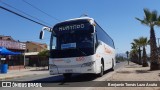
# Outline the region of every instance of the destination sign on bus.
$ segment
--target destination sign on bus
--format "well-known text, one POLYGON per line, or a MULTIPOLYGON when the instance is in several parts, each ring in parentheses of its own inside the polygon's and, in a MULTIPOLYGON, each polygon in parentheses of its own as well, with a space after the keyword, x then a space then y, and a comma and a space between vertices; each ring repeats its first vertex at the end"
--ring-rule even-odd
POLYGON ((72 48, 76 48, 76 43, 68 43, 66 44, 61 44, 61 49, 65 49, 72 48))
POLYGON ((69 23, 62 23, 55 25, 55 27, 53 29, 54 31, 57 35, 66 33, 70 33, 73 32, 71 33, 76 32, 87 32, 85 33, 90 32, 92 33, 93 32, 93 28, 91 27, 92 25, 88 22, 86 22, 84 23, 85 22, 79 23, 80 22, 76 23, 77 22, 72 23, 71 22, 69 23))
POLYGON ((85 25, 83 24, 76 24, 72 25, 62 26, 58 28, 59 31, 63 31, 70 30, 83 29, 85 28, 85 25))

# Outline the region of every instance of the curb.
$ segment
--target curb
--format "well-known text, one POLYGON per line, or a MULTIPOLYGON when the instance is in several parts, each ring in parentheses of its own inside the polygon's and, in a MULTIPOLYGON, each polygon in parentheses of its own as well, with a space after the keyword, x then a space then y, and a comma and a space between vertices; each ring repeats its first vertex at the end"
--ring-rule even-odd
MULTIPOLYGON (((0 81, 5 80, 16 78, 20 78, 26 76, 31 76, 29 75, 18 75, 14 76, 11 76, 0 78, 0 81)), ((32 74, 30 75, 35 75, 33 74, 32 74)))
POLYGON ((37 75, 42 75, 47 73, 37 74, 34 73, 34 74, 21 75, 17 75, 13 76, 2 77, 2 79, 0 76, 0 81, 11 79, 24 77, 28 76, 37 75))

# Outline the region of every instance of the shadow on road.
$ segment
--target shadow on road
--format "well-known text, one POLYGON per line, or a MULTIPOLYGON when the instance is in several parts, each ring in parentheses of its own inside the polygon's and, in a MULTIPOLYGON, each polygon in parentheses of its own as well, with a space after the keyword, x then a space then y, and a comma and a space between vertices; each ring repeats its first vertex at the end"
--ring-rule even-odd
POLYGON ((128 65, 124 67, 127 68, 140 68, 141 66, 136 65, 138 64, 132 64, 134 65, 129 65, 128 67, 128 65))
POLYGON ((127 71, 118 71, 115 73, 119 73, 128 74, 133 72, 127 71))
POLYGON ((140 74, 143 73, 150 73, 149 70, 136 70, 136 73, 140 74))
MULTIPOLYGON (((73 74, 72 77, 66 80, 67 79, 64 79, 63 75, 52 76, 45 78, 38 79, 30 81, 26 81, 29 82, 41 82, 46 83, 44 82, 49 83, 59 83, 59 85, 63 85, 67 83, 82 82, 92 81, 96 79, 97 77, 98 79, 98 75, 94 74, 73 74)), ((108 70, 103 73, 106 74, 114 70, 108 70)))
POLYGON ((29 70, 32 71, 50 71, 47 69, 36 69, 34 70, 29 70))
MULTIPOLYGON (((73 74, 72 77, 66 80, 67 79, 64 79, 63 75, 52 76, 45 78, 38 79, 29 81, 25 81, 26 84, 26 82, 29 83, 43 83, 43 86, 48 87, 89 87, 97 85, 97 83, 101 83, 97 81, 92 81, 98 78, 98 75, 94 74, 73 74)), ((108 74, 110 72, 114 70, 108 70, 104 72, 104 74, 108 74)))

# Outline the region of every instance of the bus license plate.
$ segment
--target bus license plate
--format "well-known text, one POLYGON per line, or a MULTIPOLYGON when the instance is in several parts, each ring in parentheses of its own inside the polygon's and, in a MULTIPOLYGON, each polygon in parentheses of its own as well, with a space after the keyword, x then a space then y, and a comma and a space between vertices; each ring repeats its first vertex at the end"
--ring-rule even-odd
POLYGON ((71 69, 66 69, 65 72, 68 73, 72 73, 74 71, 71 69))

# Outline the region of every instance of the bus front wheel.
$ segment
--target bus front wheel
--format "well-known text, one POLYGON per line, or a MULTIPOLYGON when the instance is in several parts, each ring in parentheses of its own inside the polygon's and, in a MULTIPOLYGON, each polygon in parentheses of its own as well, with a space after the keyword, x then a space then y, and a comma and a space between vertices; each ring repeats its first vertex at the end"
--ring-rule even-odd
POLYGON ((104 75, 104 67, 105 66, 101 65, 101 71, 98 76, 101 77, 104 75))

